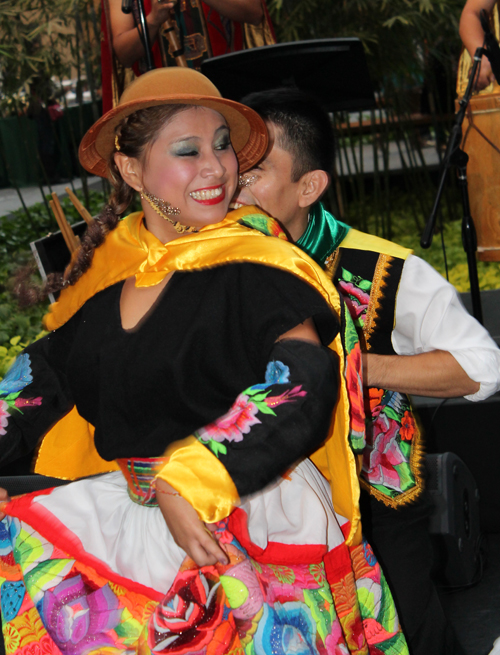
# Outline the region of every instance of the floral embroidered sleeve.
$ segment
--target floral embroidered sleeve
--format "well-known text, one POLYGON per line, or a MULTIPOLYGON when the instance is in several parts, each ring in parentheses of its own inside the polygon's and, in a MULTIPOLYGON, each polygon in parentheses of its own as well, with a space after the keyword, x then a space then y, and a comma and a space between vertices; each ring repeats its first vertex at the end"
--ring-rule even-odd
POLYGON ((39 440, 52 425, 69 411, 73 405, 66 380, 65 368, 68 349, 71 343, 75 321, 73 320, 55 333, 50 334, 29 346, 18 356, 4 378, 0 382, 0 465, 4 465, 33 451, 39 440))
MULTIPOLYGON (((334 353, 327 348, 298 340, 287 340, 277 343, 273 349, 266 371, 265 380, 246 389, 240 393, 227 413, 212 423, 197 430, 193 436, 218 459, 214 466, 222 464, 240 497, 257 492, 286 472, 289 467, 318 448, 327 435, 338 391, 338 362, 334 353)), ((169 462, 159 475, 169 482, 184 496, 184 484, 179 488, 178 477, 174 481, 169 475, 169 462)), ((195 505, 196 509, 206 518, 205 514, 195 505)))

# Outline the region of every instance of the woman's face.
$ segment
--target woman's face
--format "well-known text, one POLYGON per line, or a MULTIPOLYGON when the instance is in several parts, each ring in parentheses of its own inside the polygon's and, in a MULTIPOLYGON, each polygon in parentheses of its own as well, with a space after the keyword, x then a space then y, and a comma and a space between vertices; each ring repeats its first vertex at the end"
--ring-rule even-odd
MULTIPOLYGON (((164 200, 180 210, 180 214, 172 218, 185 225, 198 227, 219 222, 226 216, 230 201, 237 187, 238 169, 238 162, 230 141, 229 129, 223 116, 217 112, 207 108, 198 107, 177 113, 160 132, 157 139, 146 154, 140 167, 139 174, 142 179, 142 186, 151 194, 164 200)), ((149 227, 151 221, 165 221, 143 200, 143 206, 149 227)))

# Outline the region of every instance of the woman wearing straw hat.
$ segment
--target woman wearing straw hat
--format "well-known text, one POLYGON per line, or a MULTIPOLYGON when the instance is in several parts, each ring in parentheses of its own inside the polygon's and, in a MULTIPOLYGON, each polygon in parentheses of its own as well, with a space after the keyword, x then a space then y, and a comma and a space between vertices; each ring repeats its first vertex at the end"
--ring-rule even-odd
POLYGON ((349 413, 339 321, 341 309, 335 290, 314 262, 288 242, 277 224, 253 207, 226 214, 241 171, 251 168, 266 151, 267 137, 264 125, 252 110, 221 98, 214 86, 196 71, 164 68, 144 75, 128 89, 119 106, 102 117, 85 136, 80 149, 81 162, 90 172, 108 176, 114 188, 110 201, 83 240, 79 253, 63 276, 51 285, 62 292, 45 321, 51 333, 25 350, 0 385, 2 464, 30 450, 43 434, 34 470, 68 479, 84 478, 63 487, 6 501, 0 531, 0 572, 3 628, 8 652, 29 653, 37 642, 45 653, 282 653, 407 652, 387 585, 371 550, 360 536, 356 466, 348 443, 349 413), (143 210, 120 220, 135 192, 140 192, 143 210), (333 499, 328 484, 307 457, 309 453, 332 479, 333 499))

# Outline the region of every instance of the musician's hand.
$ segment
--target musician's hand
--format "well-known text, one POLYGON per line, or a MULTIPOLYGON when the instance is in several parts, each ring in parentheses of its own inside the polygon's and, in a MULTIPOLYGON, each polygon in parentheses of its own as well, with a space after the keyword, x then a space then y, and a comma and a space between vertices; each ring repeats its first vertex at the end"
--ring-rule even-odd
POLYGON ((172 487, 159 478, 156 482, 158 503, 162 512, 170 532, 178 546, 184 550, 191 559, 200 567, 219 563, 228 564, 228 558, 211 532, 199 518, 195 510, 185 499, 178 495, 172 487))
POLYGON ((158 27, 162 25, 165 21, 172 18, 172 11, 176 3, 175 1, 166 1, 152 0, 151 7, 151 11, 147 17, 147 22, 152 26, 158 27))
POLYGON ((491 83, 495 81, 495 78, 491 66, 490 62, 487 57, 483 55, 481 62, 480 74, 479 75, 476 86, 476 90, 479 91, 487 87, 491 83))
MULTIPOLYGON (((0 488, 0 503, 7 502, 10 500, 8 493, 6 489, 0 488)), ((5 517, 5 513, 3 513, 0 508, 0 520, 1 520, 5 517)))

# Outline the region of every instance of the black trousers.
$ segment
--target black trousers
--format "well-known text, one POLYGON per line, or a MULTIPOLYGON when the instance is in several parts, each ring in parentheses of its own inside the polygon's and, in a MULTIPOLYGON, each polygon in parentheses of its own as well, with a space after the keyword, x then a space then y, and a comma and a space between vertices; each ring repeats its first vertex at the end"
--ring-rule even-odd
POLYGON ((397 509, 390 508, 367 493, 362 491, 361 498, 361 511, 363 531, 379 560, 392 592, 403 630, 408 642, 410 655, 465 655, 444 612, 435 586, 431 578, 433 559, 432 545, 428 530, 428 524, 431 506, 428 496, 424 493, 417 501, 397 509))

